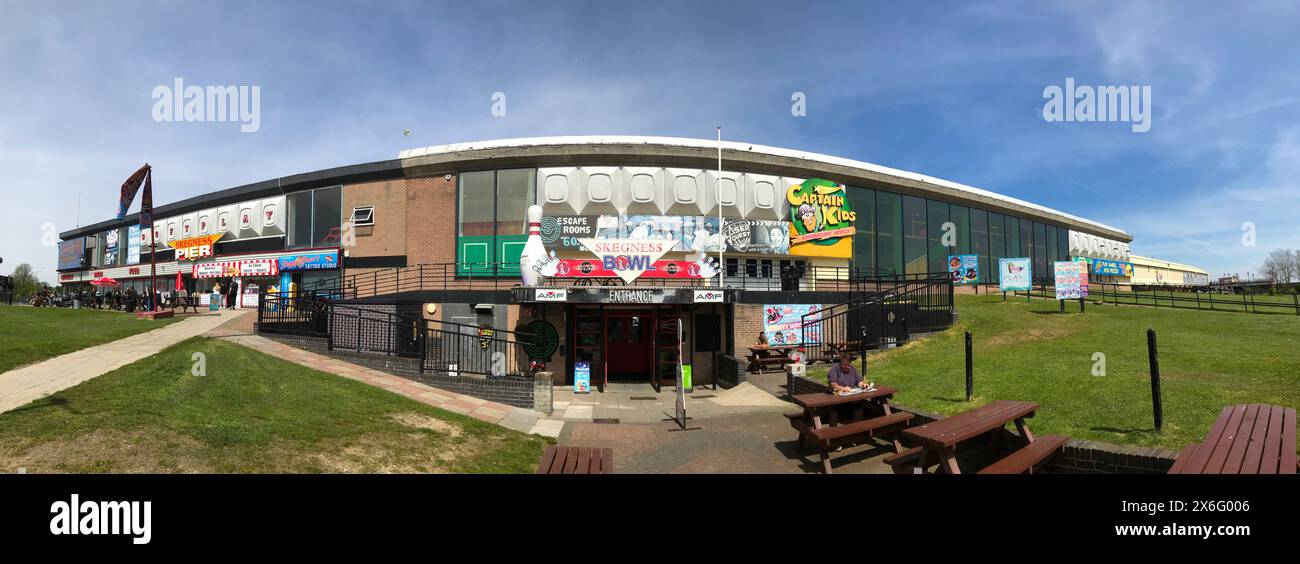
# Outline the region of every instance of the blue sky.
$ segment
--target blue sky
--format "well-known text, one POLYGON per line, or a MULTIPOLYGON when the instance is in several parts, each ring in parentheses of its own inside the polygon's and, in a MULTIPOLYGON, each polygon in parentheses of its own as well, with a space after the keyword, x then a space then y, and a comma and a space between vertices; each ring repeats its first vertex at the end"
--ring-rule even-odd
POLYGON ((54 281, 55 248, 42 245, 43 225, 65 230, 81 223, 101 221, 114 214, 118 187, 144 161, 155 166, 155 202, 165 203, 227 187, 334 166, 394 158, 401 149, 461 141, 545 135, 620 134, 711 138, 720 123, 727 139, 815 151, 910 170, 1007 194, 1122 228, 1134 236, 1133 252, 1201 266, 1212 274, 1254 272, 1271 248, 1300 248, 1300 64, 1300 3, 1205 3, 883 2, 307 2, 81 2, 0 0, 0 189, 6 198, 0 228, 0 274, 30 262, 46 281, 54 281), (1042 118, 1043 89, 1068 77, 1087 85, 1150 85, 1154 112, 1149 133, 1133 133, 1127 123, 1049 123, 1042 118), (155 123, 151 92, 179 77, 198 85, 259 85, 261 92, 261 130, 242 134, 235 123, 155 123), (796 90, 807 95, 807 117, 792 117, 790 96, 796 90), (491 116, 491 95, 507 94, 507 116, 491 116), (1242 224, 1255 224, 1256 247, 1242 245, 1242 224))

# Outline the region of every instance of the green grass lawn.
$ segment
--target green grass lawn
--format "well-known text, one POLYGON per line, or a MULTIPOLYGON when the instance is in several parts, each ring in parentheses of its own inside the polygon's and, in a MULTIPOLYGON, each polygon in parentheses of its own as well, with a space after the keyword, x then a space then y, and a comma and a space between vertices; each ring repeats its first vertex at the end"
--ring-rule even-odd
POLYGON ((241 346, 214 339, 193 338, 140 361, 0 416, 0 472, 102 472, 217 473, 414 472, 511 473, 532 472, 549 439, 520 433, 426 405, 375 387, 277 359, 241 346), (206 376, 191 376, 193 353, 206 355, 206 376))
POLYGON ((178 320, 174 318, 153 321, 135 318, 134 315, 115 311, 42 307, 0 306, 0 373, 21 366, 161 327, 178 320))
MULTIPOLYGON (((996 399, 1031 400, 1042 405, 1030 428, 1039 433, 1053 433, 1114 443, 1172 448, 1203 439, 1223 406, 1255 402, 1300 407, 1300 318, 1292 316, 1236 314, 1131 306, 1091 305, 1081 315, 1076 304, 1067 305, 1067 314, 1059 314, 1055 300, 1011 300, 1003 304, 999 295, 957 295, 959 322, 952 329, 893 350, 869 355, 868 380, 900 388, 896 402, 943 414, 953 414, 996 399), (1148 327, 1157 330, 1164 409, 1164 432, 1154 431, 1145 333, 1148 327), (974 400, 965 402, 963 331, 974 334, 974 400), (1093 376, 1094 353, 1105 354, 1105 376, 1093 376)), ((825 365, 809 369, 812 376, 825 382, 825 365)))

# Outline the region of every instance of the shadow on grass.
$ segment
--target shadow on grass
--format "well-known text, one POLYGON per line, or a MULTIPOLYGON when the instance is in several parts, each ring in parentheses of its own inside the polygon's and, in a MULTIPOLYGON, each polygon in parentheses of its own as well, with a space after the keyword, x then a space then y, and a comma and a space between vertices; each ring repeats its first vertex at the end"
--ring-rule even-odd
POLYGON ((964 398, 949 398, 937 396, 932 396, 931 399, 948 403, 956 404, 960 404, 973 403, 973 401, 969 402, 964 398))
POLYGON ((71 402, 66 397, 59 395, 53 395, 35 400, 25 405, 8 411, 7 413, 15 413, 24 412, 53 407, 62 407, 66 408, 71 402))

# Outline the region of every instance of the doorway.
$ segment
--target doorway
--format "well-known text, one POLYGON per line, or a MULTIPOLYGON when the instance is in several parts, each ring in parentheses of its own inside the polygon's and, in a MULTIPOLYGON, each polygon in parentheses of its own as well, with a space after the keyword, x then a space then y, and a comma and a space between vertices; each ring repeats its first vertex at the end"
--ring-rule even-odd
POLYGON ((654 318, 652 315, 607 312, 605 316, 605 346, 608 380, 612 382, 644 382, 649 380, 654 371, 650 332, 654 318))

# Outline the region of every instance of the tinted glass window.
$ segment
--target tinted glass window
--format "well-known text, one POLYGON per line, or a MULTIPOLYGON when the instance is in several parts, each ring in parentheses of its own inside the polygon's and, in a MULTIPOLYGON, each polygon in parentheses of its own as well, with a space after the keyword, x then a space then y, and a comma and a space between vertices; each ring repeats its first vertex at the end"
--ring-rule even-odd
POLYGON ((1011 216, 1005 216, 1006 244, 1005 256, 1011 258, 1022 257, 1021 251, 1020 228, 1020 223, 1018 218, 1011 216))
POLYGON ((903 196, 903 232, 904 254, 904 270, 908 275, 923 274, 928 270, 927 257, 927 243, 926 204, 924 198, 909 196, 903 196))
POLYGON ((1041 223, 1033 222, 1033 255, 1034 263, 1033 274, 1036 281, 1042 283, 1050 283, 1053 275, 1047 271, 1048 265, 1046 254, 1046 234, 1045 225, 1041 223))
POLYGON ((315 190, 313 194, 313 244, 317 246, 331 246, 340 244, 340 229, 342 217, 341 186, 315 190))
POLYGON ((988 216, 986 211, 978 209, 970 209, 971 221, 971 245, 970 254, 978 255, 978 260, 980 272, 980 283, 988 282, 987 271, 987 264, 989 259, 988 216))
MULTIPOLYGON (((288 223, 289 227, 288 232, 289 246, 294 247, 305 247, 311 245, 312 195, 310 191, 289 194, 287 198, 288 223)), ((233 224, 232 228, 238 226, 233 224)))
POLYGON ((848 196, 852 207, 856 214, 855 229, 855 234, 853 238, 853 268, 861 270, 870 270, 875 268, 875 227, 876 213, 875 190, 867 188, 848 186, 848 196))
POLYGON ((950 205, 950 219, 954 224, 956 231, 956 240, 957 244, 956 253, 951 254, 968 254, 970 251, 970 217, 969 208, 964 206, 950 205))
POLYGON ((946 259, 955 249, 943 246, 944 230, 944 224, 949 222, 949 205, 944 202, 927 200, 927 216, 928 272, 943 272, 947 270, 946 259))
POLYGON ((902 251, 901 196, 893 193, 877 191, 877 217, 876 226, 877 248, 877 268, 890 274, 903 274, 902 251))
POLYGON ((497 171, 495 233, 499 235, 514 235, 527 234, 527 208, 535 202, 535 169, 515 169, 497 171))
POLYGON ((494 196, 495 171, 476 172, 463 173, 459 176, 460 182, 460 199, 458 213, 458 235, 463 236, 481 236, 493 234, 494 196))
POLYGON ((996 266, 1001 258, 1006 256, 1005 249, 1004 216, 996 213, 988 213, 989 229, 989 260, 987 265, 981 263, 981 279, 993 283, 998 283, 999 272, 996 266))

